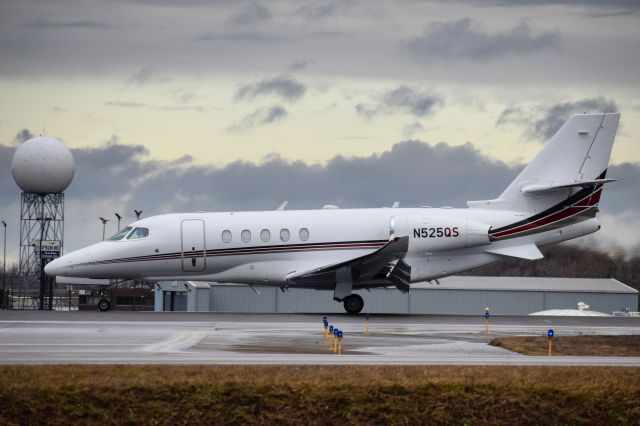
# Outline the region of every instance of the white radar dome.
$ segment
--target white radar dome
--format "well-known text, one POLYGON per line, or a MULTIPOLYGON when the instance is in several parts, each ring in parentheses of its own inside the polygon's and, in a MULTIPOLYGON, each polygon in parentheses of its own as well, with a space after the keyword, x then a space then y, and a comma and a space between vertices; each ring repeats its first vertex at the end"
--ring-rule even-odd
POLYGON ((52 193, 61 193, 68 187, 72 180, 75 172, 74 160, 70 150, 59 140, 51 137, 34 137, 24 142, 16 151, 12 160, 11 169, 15 182, 24 192, 41 194, 52 193))

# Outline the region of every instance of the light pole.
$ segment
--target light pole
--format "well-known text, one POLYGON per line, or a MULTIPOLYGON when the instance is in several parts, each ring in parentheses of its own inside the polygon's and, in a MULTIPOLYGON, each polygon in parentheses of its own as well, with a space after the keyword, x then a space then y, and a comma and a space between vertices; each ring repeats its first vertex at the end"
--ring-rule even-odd
POLYGON ((99 217, 103 225, 103 234, 102 239, 104 242, 105 238, 105 234, 106 224, 109 220, 102 217, 99 217))
POLYGON ((136 220, 139 220, 140 217, 143 211, 144 210, 139 210, 139 211, 134 209, 134 211, 136 215, 136 220))
POLYGON ((117 229, 119 233, 120 230, 120 224, 122 217, 122 216, 117 213, 115 213, 115 215, 117 219, 117 224, 118 222, 117 229))
POLYGON ((6 293, 5 295, 6 287, 6 232, 7 224, 5 221, 1 221, 4 228, 4 233, 3 256, 3 262, 2 285, 2 309, 6 309, 6 293))

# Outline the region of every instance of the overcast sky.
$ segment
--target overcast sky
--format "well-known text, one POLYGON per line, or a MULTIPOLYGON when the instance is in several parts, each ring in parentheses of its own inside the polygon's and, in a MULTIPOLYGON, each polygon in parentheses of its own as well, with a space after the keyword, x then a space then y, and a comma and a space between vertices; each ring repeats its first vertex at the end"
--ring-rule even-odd
POLYGON ((625 179, 605 192, 602 204, 604 229, 599 242, 637 250, 640 224, 636 214, 640 197, 640 1, 624 0, 603 2, 574 0, 554 1, 375 1, 97 0, 2 1, 0 7, 0 217, 9 222, 8 255, 15 260, 18 242, 19 194, 8 169, 13 151, 28 136, 43 133, 61 138, 73 151, 77 165, 77 176, 67 193, 67 249, 75 249, 102 237, 98 216, 112 216, 117 211, 131 219, 133 208, 144 209, 144 215, 173 211, 270 209, 289 199, 292 208, 311 208, 330 203, 346 207, 375 207, 401 201, 403 206, 448 204, 463 206, 466 200, 495 197, 567 117, 574 113, 620 111, 622 118, 609 175, 625 179))

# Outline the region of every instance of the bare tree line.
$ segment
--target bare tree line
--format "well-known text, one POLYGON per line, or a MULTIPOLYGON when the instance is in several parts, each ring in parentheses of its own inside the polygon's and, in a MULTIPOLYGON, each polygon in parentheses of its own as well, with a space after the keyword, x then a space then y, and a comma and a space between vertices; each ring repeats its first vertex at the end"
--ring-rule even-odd
POLYGON ((540 248, 546 258, 535 261, 530 261, 512 258, 490 265, 472 270, 462 275, 499 276, 563 277, 570 278, 613 278, 636 289, 640 290, 640 255, 636 254, 630 257, 622 252, 609 253, 571 245, 562 244, 540 248))

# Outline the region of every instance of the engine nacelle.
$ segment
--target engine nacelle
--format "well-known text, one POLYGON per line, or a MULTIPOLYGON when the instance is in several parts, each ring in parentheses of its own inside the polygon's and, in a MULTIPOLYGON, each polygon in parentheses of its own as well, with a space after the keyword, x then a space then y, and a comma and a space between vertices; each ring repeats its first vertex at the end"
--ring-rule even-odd
POLYGON ((460 218, 439 216, 407 216, 407 229, 409 236, 409 252, 432 252, 453 250, 488 244, 490 243, 489 236, 490 225, 470 220, 460 218))

